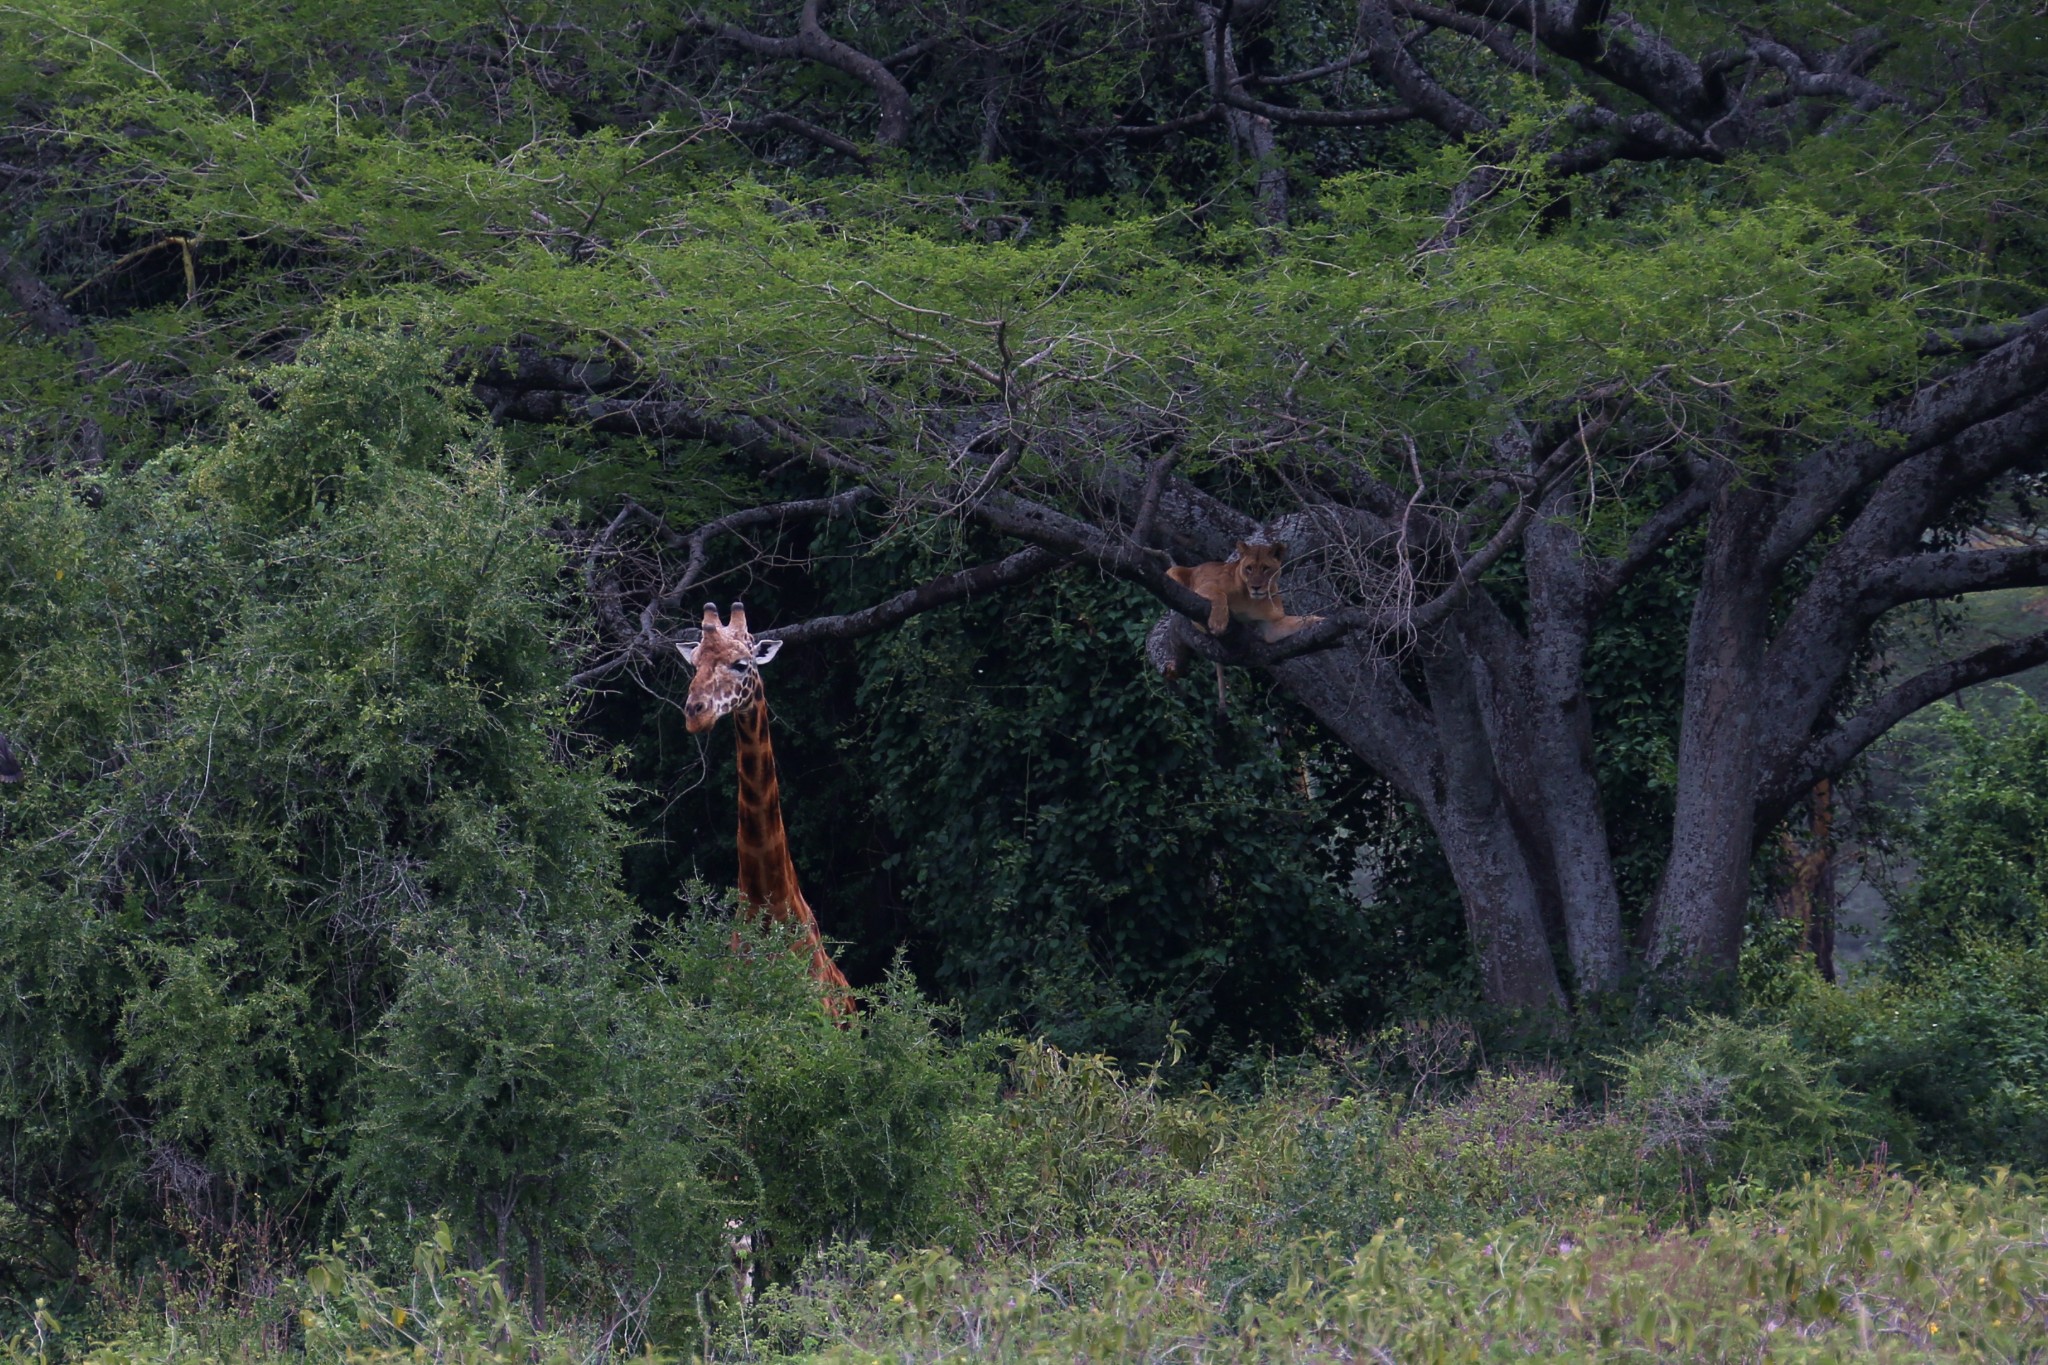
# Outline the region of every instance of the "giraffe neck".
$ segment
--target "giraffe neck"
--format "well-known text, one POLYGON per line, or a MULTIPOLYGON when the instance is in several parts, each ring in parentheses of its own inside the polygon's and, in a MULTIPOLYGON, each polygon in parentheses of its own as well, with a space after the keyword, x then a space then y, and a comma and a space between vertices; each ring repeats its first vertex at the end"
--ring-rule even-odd
POLYGON ((744 900, 773 919, 810 919, 797 883, 780 806, 778 783, 764 695, 757 691, 755 697, 734 711, 738 789, 738 827, 739 887, 744 900))
POLYGON ((753 698, 735 710, 739 822, 738 827, 739 889, 746 905, 775 922, 794 922, 802 928, 813 977, 824 986, 827 1014, 843 1022, 853 1009, 849 983, 824 946, 816 919, 798 887, 781 812, 778 781, 770 736, 765 695, 757 690, 753 698))

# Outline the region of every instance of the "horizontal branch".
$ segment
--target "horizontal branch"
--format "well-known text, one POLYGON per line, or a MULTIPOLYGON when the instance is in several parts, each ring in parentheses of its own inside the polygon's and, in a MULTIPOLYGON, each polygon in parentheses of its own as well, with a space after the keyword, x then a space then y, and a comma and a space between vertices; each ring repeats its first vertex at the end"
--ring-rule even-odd
POLYGON ((1569 122, 1597 139, 1553 153, 1545 163, 1555 175, 1577 175, 1596 170, 1616 160, 1649 161, 1699 159, 1717 163, 1725 159, 1722 151, 1656 113, 1641 113, 1627 118, 1597 106, 1586 106, 1574 112, 1569 122))
POLYGON ((1910 715, 1968 686, 2018 673, 2048 661, 2048 630, 2015 640, 1999 643, 1921 672, 1869 703, 1851 719, 1805 746, 1787 772, 1777 775, 1758 796, 1758 826, 1760 839, 1800 797, 1822 779, 1838 776, 1862 751, 1910 715))
POLYGON ((642 609, 642 633, 650 633, 655 615, 674 609, 701 581, 711 542, 718 537, 760 526, 781 526, 792 520, 841 518, 875 495, 871 489, 857 487, 829 497, 799 500, 744 509, 716 519, 673 542, 688 547, 688 559, 677 581, 642 609))
POLYGON ((870 165, 871 159, 867 152, 854 142, 818 125, 785 112, 776 111, 751 120, 734 120, 728 127, 736 134, 755 135, 771 130, 787 132, 807 139, 846 156, 864 166, 870 165))
POLYGON ((1412 105, 1402 104, 1359 110, 1318 110, 1287 107, 1254 98, 1227 84, 1218 83, 1217 96, 1221 102, 1235 108, 1262 116, 1276 122, 1318 127, 1353 127, 1380 126, 1414 119, 1418 112, 1412 105))
POLYGON ((657 628, 658 621, 701 585, 712 540, 762 526, 779 526, 793 520, 844 517, 876 494, 868 488, 856 487, 828 497, 796 500, 741 509, 712 520, 687 533, 674 530, 663 518, 629 497, 604 529, 592 538, 583 555, 584 582, 601 619, 617 640, 614 651, 572 677, 570 685, 583 688, 656 655, 670 639, 657 628), (684 568, 675 579, 651 594, 638 613, 637 625, 628 622, 619 603, 620 593, 615 575, 602 574, 600 565, 623 530, 633 524, 645 525, 664 546, 687 551, 684 568))
POLYGON ((1997 349, 2028 331, 2048 324, 2048 309, 2042 309, 2012 323, 1996 324, 1982 324, 1952 329, 1939 329, 1928 332, 1919 351, 1924 356, 1935 357, 1956 354, 1974 354, 1997 349))
POLYGON ((745 452, 769 452, 783 443, 772 426, 747 415, 729 419, 696 404, 673 400, 608 398, 558 389, 517 389, 479 380, 473 388, 494 420, 573 424, 612 434, 710 442, 745 452))
POLYGON ((1430 27, 1452 31, 1480 42, 1511 68, 1532 76, 1543 76, 1547 70, 1533 53, 1515 45, 1511 31, 1492 21, 1463 15, 1417 0, 1394 0, 1394 9, 1405 17, 1415 19, 1430 27))
POLYGON ((1920 553, 1888 560, 1876 566, 1863 583, 1864 599, 1873 606, 1884 606, 2007 588, 2048 585, 2048 545, 2026 545, 2013 547, 1920 553))
POLYGON ((1003 558, 943 575, 871 606, 853 612, 813 619, 787 627, 763 632, 764 636, 782 640, 786 644, 800 644, 822 639, 851 639, 879 632, 923 612, 1037 578, 1069 562, 1060 556, 1035 545, 1003 558))
POLYGON ((1079 136, 1089 139, 1119 137, 1135 141, 1142 141, 1160 138, 1218 121, 1223 115, 1223 106, 1213 103, 1200 112, 1151 125, 1102 125, 1086 127, 1076 130, 1079 136))
POLYGON ((1279 75, 1248 74, 1242 78, 1246 83, 1270 86, 1277 86, 1303 83, 1346 71, 1370 60, 1370 52, 1359 51, 1314 67, 1279 75))

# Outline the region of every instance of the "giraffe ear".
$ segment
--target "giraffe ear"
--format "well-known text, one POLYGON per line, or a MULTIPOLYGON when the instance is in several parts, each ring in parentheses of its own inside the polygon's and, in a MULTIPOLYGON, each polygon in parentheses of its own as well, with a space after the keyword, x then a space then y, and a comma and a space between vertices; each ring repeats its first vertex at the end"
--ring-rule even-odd
POLYGON ((784 643, 780 638, 769 637, 754 640, 753 660, 758 665, 766 664, 774 658, 784 643))
POLYGON ((676 646, 686 664, 694 668, 695 659, 701 646, 701 640, 685 642, 677 642, 676 646))

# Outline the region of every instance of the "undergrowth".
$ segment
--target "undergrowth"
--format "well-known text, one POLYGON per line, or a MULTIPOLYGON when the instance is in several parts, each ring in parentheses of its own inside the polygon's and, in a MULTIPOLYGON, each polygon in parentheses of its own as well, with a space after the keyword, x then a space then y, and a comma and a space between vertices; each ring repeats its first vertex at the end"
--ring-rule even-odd
POLYGON ((925 1158, 928 1206, 914 1234, 886 1242, 855 1230, 767 1254, 744 1219, 731 1222, 727 1270, 695 1295, 695 1315, 656 1319, 643 1303, 535 1305, 510 1267, 467 1258, 447 1224, 429 1217, 328 1243, 262 1283, 224 1267, 199 1295, 189 1274, 106 1278, 72 1324, 38 1304, 8 1347, 9 1362, 478 1362, 585 1362, 628 1353, 710 1361, 1375 1359, 1453 1361, 1589 1355, 1648 1360, 2048 1359, 2048 1203, 2028 1176, 1998 1171, 1978 1182, 1908 1179, 1886 1165, 1877 1112, 1775 1026, 1701 1017, 1610 1061, 1605 1100, 1587 1104, 1554 1071, 1472 1067, 1470 1032, 1453 1023, 1419 1023, 1356 1046, 1330 1045, 1250 1099, 1167 1091, 1160 1066, 1135 1073, 1035 1042, 1009 1045, 1001 1099, 960 1105, 925 1158))

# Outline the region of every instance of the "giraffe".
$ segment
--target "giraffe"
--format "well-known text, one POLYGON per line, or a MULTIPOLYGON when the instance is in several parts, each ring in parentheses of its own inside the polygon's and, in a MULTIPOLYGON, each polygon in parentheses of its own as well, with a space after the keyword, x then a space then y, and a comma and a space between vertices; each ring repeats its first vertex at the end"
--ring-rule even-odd
POLYGON ((781 646, 779 639, 756 640, 748 631, 744 605, 734 602, 728 620, 721 624, 715 604, 704 605, 699 642, 676 646, 694 673, 684 708, 686 731, 697 735, 710 729, 722 715, 734 715, 738 788, 738 825, 739 889, 748 910, 778 923, 794 923, 801 928, 811 955, 811 975, 824 987, 827 1012, 842 1019, 853 1010, 849 984, 825 948, 813 913, 800 890, 789 852, 759 666, 771 661, 781 646))

